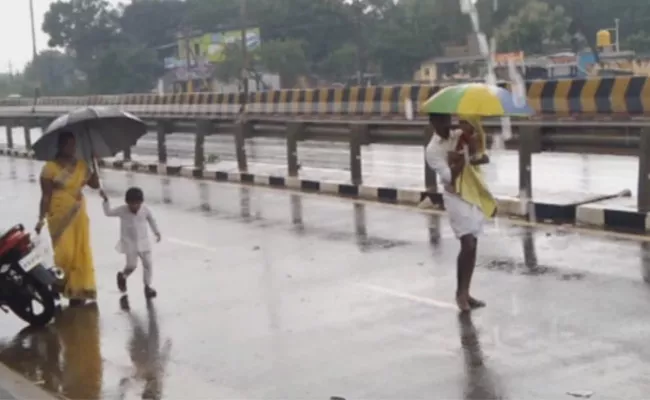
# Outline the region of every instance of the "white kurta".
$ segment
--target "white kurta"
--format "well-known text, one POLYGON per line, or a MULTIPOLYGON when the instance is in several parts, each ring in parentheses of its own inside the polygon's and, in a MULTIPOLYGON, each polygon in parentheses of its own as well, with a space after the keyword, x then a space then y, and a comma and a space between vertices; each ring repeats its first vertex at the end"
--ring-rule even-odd
MULTIPOLYGON (((447 212, 451 227, 458 239, 466 235, 478 236, 482 232, 485 219, 479 207, 464 200, 455 193, 451 193, 445 190, 443 194, 444 205, 447 212)), ((427 146, 425 152, 425 158, 427 163, 436 173, 444 185, 451 184, 451 171, 447 162, 447 153, 455 150, 458 140, 461 135, 461 130, 453 130, 450 135, 449 139, 445 140, 435 134, 427 146)))
POLYGON ((143 204, 136 214, 132 213, 129 209, 127 205, 122 205, 112 209, 106 200, 103 204, 104 211, 107 216, 116 217, 120 218, 120 238, 116 247, 119 252, 132 256, 151 251, 151 246, 148 231, 149 226, 155 234, 159 234, 159 230, 156 222, 150 210, 143 204))

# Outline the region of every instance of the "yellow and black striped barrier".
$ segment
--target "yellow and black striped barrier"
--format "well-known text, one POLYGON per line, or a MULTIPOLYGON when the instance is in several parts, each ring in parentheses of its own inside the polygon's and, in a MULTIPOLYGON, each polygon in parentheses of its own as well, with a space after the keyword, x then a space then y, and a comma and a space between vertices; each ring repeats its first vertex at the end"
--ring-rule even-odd
MULTIPOLYGON (((379 86, 335 88, 297 89, 256 92, 249 94, 247 101, 247 112, 254 114, 370 116, 405 116, 405 99, 411 99, 416 107, 439 90, 440 86, 420 85, 397 85, 393 86, 379 86)), ((650 78, 642 76, 615 77, 546 81, 526 81, 527 96, 530 106, 542 115, 572 116, 581 115, 613 115, 641 116, 650 115, 650 78)), ((87 105, 110 105, 119 106, 133 112, 148 115, 166 114, 205 115, 235 114, 240 111, 241 93, 179 93, 162 95, 152 94, 135 94, 76 97, 42 97, 37 100, 37 109, 65 112, 69 109, 87 105)), ((32 106, 32 100, 27 98, 19 99, 0 99, 0 107, 6 110, 18 106, 32 106)))

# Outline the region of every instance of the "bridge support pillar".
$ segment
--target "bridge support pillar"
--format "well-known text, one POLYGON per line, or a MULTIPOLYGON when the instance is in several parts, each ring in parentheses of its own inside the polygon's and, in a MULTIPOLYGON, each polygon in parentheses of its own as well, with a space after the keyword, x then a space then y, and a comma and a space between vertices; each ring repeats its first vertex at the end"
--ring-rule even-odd
POLYGON ((166 164, 168 160, 167 150, 166 143, 166 135, 172 132, 172 126, 167 122, 162 121, 158 122, 156 127, 157 139, 157 144, 158 162, 161 164, 166 164))
POLYGON ((367 124, 362 124, 353 124, 350 126, 349 145, 350 161, 351 183, 355 185, 360 185, 363 183, 362 162, 362 158, 361 149, 363 144, 369 144, 369 128, 367 124))
MULTIPOLYGON (((437 179, 435 171, 428 165, 425 157, 424 164, 425 187, 428 192, 433 193, 437 193, 437 179)), ((434 133, 433 127, 428 123, 424 129, 424 145, 423 149, 425 149, 433 137, 434 133)))
POLYGON ((131 162, 132 160, 132 150, 130 146, 123 151, 123 160, 126 162, 131 162))
POLYGON ((239 172, 247 172, 248 170, 246 151, 245 144, 245 139, 248 137, 252 137, 253 135, 254 126, 251 122, 242 120, 238 124, 235 128, 234 132, 235 140, 235 147, 236 155, 238 166, 239 172))
POLYGON ((288 176, 293 177, 297 177, 299 173, 298 145, 298 141, 302 139, 304 130, 304 124, 297 122, 291 122, 287 125, 286 140, 286 150, 288 170, 288 176))
POLYGON ((13 149, 14 148, 13 141, 13 127, 10 123, 10 125, 6 126, 6 139, 7 146, 9 149, 13 149))
POLYGON ((196 169, 203 170, 205 167, 205 137, 214 134, 214 125, 212 121, 208 120, 198 120, 197 123, 195 140, 194 161, 194 165, 196 169))
POLYGON ((637 206, 638 212, 643 213, 650 212, 650 127, 645 127, 640 130, 639 153, 638 186, 637 206))
POLYGON ((23 127, 24 131, 24 141, 26 150, 31 150, 32 148, 31 135, 31 126, 25 126, 23 127))
POLYGON ((540 133, 539 128, 530 126, 532 127, 522 127, 519 134, 519 196, 528 199, 532 199, 532 195, 533 191, 532 186, 532 154, 537 151, 537 144, 539 141, 540 133))

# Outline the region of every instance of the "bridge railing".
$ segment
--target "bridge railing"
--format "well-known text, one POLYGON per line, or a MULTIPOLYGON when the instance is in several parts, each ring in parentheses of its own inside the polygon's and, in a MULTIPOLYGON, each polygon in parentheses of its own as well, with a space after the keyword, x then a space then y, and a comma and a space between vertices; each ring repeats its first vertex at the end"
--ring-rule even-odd
MULTIPOLYGON (((245 145, 247 139, 261 137, 280 138, 286 142, 287 176, 298 177, 300 166, 297 149, 300 142, 307 141, 340 142, 348 144, 350 180, 353 185, 363 184, 361 148, 373 143, 403 146, 426 146, 433 133, 429 125, 422 121, 356 121, 249 117, 244 119, 226 118, 196 118, 144 117, 152 132, 156 133, 158 162, 165 165, 168 161, 166 139, 169 134, 183 132, 194 135, 194 168, 203 170, 206 165, 205 142, 207 136, 226 135, 234 138, 236 159, 239 171, 245 174, 249 168, 245 145)), ((530 199, 533 191, 532 170, 532 155, 544 151, 639 155, 637 211, 643 213, 650 212, 650 130, 645 122, 550 122, 524 121, 514 121, 512 140, 506 143, 507 148, 519 150, 519 192, 530 199)), ((26 147, 31 148, 31 129, 46 127, 54 117, 31 116, 0 117, 0 125, 6 126, 8 147, 13 147, 13 127, 24 127, 26 147)), ((429 191, 437 191, 436 174, 425 164, 423 155, 424 185, 429 191)), ((493 137, 490 133, 500 130, 498 121, 486 121, 489 139, 493 137)), ((131 160, 131 151, 126 151, 124 155, 126 161, 131 160)))

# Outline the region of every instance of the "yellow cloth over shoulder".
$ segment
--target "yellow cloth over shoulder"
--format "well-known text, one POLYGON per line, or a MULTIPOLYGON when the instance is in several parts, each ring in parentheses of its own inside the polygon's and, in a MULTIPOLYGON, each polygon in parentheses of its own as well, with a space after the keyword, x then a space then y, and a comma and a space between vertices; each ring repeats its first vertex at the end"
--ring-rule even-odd
MULTIPOLYGON (((464 168, 461 174, 456 181, 456 190, 462 199, 479 207, 486 218, 492 218, 496 214, 497 208, 497 204, 496 200, 489 190, 483 179, 479 165, 478 167, 467 163, 464 168)), ((486 135, 481 123, 479 117, 469 116, 461 116, 461 119, 470 123, 474 128, 478 140, 476 154, 479 157, 486 154, 486 135)))

